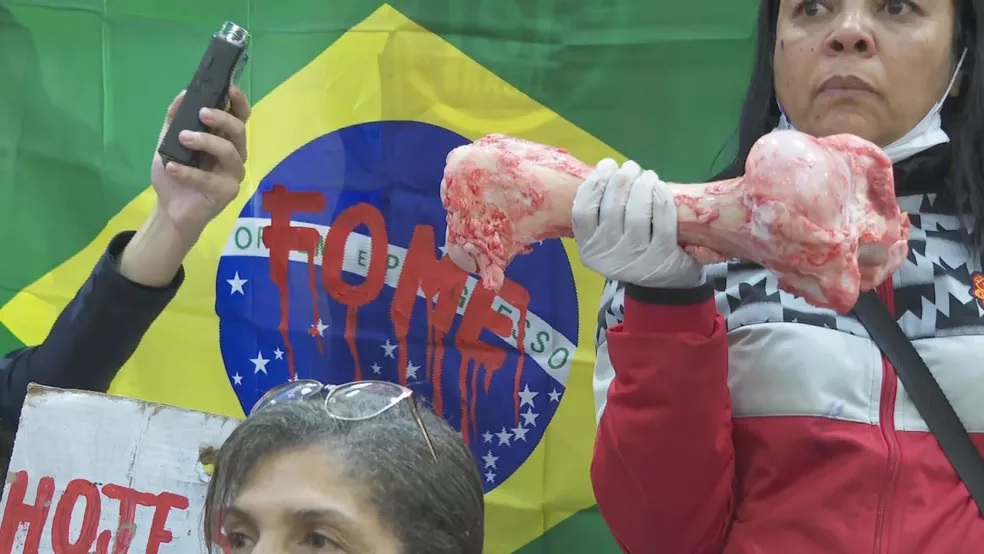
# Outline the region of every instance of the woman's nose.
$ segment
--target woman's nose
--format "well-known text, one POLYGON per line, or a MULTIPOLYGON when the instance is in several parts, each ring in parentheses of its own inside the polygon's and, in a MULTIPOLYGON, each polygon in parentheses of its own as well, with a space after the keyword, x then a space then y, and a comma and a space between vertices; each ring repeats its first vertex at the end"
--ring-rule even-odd
POLYGON ((826 52, 831 55, 848 54, 855 54, 867 57, 873 56, 876 52, 876 45, 870 27, 864 20, 864 15, 848 13, 844 15, 836 24, 836 28, 832 30, 826 40, 824 46, 826 52))

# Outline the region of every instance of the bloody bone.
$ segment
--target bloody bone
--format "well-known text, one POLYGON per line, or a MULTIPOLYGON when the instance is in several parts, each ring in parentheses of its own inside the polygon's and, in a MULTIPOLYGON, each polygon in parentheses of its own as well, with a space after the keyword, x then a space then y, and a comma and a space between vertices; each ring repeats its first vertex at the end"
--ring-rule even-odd
MULTIPOLYGON (((666 184, 674 192, 678 215, 678 240, 701 264, 737 258, 761 264, 779 276, 779 287, 817 305, 845 313, 854 306, 860 292, 875 288, 901 265, 906 256, 910 220, 896 205, 891 161, 877 146, 850 134, 816 138, 792 130, 767 134, 754 145, 747 158, 744 177, 701 184, 666 184)), ((560 149, 501 135, 489 135, 473 143, 450 151, 440 192, 447 211, 447 245, 449 257, 465 271, 478 272, 485 287, 495 291, 503 283, 504 269, 515 256, 528 252, 533 244, 549 238, 572 237, 572 207, 578 188, 593 168, 560 149)))

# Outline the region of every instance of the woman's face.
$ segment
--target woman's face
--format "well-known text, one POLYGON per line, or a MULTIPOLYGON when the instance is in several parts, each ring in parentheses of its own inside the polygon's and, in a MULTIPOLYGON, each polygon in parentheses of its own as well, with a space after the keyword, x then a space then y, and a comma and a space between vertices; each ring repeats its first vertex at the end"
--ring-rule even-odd
POLYGON ((398 542, 381 520, 377 512, 351 477, 341 472, 339 463, 321 447, 310 447, 265 457, 258 464, 225 515, 223 531, 232 548, 233 554, 352 554, 370 552, 377 554, 395 554, 399 553, 398 542))
POLYGON ((956 63, 952 50, 954 15, 953 0, 780 0, 774 61, 776 94, 794 128, 815 136, 852 133, 884 147, 902 137, 918 123, 944 94, 956 63))

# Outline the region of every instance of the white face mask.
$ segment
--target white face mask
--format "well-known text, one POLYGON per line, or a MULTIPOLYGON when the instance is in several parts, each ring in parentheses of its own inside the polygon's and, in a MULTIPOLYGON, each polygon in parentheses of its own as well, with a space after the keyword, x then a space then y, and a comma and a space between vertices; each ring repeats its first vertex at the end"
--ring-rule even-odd
MULTIPOLYGON (((924 118, 920 121, 907 133, 902 137, 882 149, 894 164, 937 145, 949 142, 949 137, 942 128, 942 122, 940 112, 954 85, 967 53, 966 48, 962 53, 948 86, 942 97, 930 110, 924 118)), ((780 104, 779 109, 781 114, 779 122, 774 131, 781 130, 794 130, 780 104)))

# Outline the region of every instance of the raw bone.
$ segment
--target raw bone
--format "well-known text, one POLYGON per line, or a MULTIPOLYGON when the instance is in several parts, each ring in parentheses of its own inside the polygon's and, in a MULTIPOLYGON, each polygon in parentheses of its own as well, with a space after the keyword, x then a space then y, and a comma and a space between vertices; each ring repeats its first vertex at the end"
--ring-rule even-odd
MULTIPOLYGON (((839 135, 818 139, 792 130, 767 134, 754 145, 747 158, 745 177, 703 184, 685 185, 668 183, 677 203, 679 242, 703 264, 735 258, 756 262, 772 270, 779 277, 779 287, 816 305, 847 313, 854 305, 860 292, 874 288, 897 270, 907 255, 910 219, 897 207, 891 162, 879 147, 852 135, 839 135)), ((450 151, 440 192, 447 211, 447 253, 464 271, 478 272, 485 287, 497 292, 504 281, 504 269, 516 255, 530 252, 532 244, 551 238, 572 237, 572 205, 578 188, 592 169, 563 150, 501 135, 489 135, 475 142, 450 151)))

